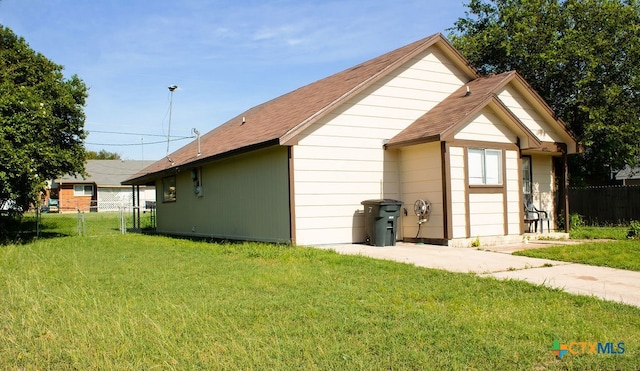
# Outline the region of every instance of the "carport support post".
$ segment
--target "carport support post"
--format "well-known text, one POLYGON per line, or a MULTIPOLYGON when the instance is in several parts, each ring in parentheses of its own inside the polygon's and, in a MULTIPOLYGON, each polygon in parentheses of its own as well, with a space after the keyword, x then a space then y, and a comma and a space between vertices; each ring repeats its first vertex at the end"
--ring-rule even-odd
POLYGON ((564 207, 565 233, 569 233, 570 229, 570 223, 569 200, 569 177, 568 162, 568 158, 567 151, 564 151, 562 156, 563 168, 563 205, 564 207))
POLYGON ((132 210, 133 224, 132 229, 136 230, 135 229, 136 225, 135 210, 136 200, 135 185, 132 185, 132 210))
POLYGON ((135 210, 137 210, 137 231, 140 232, 141 232, 141 225, 140 206, 140 194, 139 185, 136 185, 137 203, 136 207, 135 205, 135 210))

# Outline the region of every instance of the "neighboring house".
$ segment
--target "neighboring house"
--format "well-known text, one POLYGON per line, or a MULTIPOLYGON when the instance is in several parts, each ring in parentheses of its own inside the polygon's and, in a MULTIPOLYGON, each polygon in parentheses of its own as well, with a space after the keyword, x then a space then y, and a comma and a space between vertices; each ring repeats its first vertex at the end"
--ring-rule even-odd
POLYGON ((632 167, 626 164, 625 168, 616 173, 615 178, 616 180, 621 181, 623 185, 640 185, 640 167, 632 167))
MULTIPOLYGON (((97 212, 108 211, 117 211, 123 207, 131 209, 133 192, 132 187, 120 185, 122 181, 129 178, 146 167, 154 163, 155 161, 93 160, 88 160, 85 166, 87 177, 66 175, 52 182, 50 191, 52 199, 58 199, 58 212, 85 211, 97 212)), ((141 204, 143 208, 146 201, 155 201, 155 187, 143 187, 140 193, 141 204)))
POLYGON ((309 245, 363 242, 365 238, 362 200, 384 198, 403 201, 397 236, 400 240, 467 246, 477 237, 483 242, 521 239, 524 232, 523 202, 528 199, 552 215, 568 210, 566 192, 566 156, 577 151, 577 142, 547 105, 516 72, 481 77, 441 34, 436 34, 296 90, 250 109, 225 123, 145 169, 123 183, 136 186, 155 186, 157 191, 157 232, 227 239, 267 241, 309 245), (430 201, 431 210, 428 221, 419 226, 412 207, 417 199, 430 201), (553 198, 559 195, 561 203, 555 206, 553 198))

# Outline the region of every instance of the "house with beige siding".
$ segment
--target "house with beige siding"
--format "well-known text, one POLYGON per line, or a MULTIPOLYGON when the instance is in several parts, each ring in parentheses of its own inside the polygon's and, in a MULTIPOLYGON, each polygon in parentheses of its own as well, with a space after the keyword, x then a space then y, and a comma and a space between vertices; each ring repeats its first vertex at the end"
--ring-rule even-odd
POLYGON ((397 227, 397 239, 462 246, 477 238, 484 243, 521 239, 526 230, 523 203, 528 201, 549 212, 551 227, 555 227, 558 216, 566 218, 567 155, 578 152, 577 143, 564 124, 516 71, 481 77, 441 34, 436 34, 315 82, 243 112, 194 141, 141 171, 123 183, 134 187, 153 185, 157 191, 157 232, 222 239, 263 241, 310 245, 364 242, 365 238, 362 200, 393 199, 403 202, 397 227), (420 224, 412 205, 421 199, 430 205, 428 219, 420 224))

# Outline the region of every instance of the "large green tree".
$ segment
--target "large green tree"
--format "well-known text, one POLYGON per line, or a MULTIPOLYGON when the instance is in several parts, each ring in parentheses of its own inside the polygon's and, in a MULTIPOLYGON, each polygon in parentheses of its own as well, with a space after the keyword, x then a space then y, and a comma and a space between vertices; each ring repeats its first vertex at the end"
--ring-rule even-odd
POLYGON ((85 119, 83 109, 87 95, 87 88, 83 81, 75 75, 66 80, 62 72, 63 68, 31 49, 24 39, 15 35, 10 29, 0 25, 0 204, 8 200, 19 209, 24 210, 37 203, 46 181, 67 173, 80 174, 84 173, 85 150, 83 144, 86 134, 83 128, 85 119))
POLYGON ((498 73, 509 70, 517 70, 548 103, 587 149, 581 156, 572 156, 572 183, 578 184, 587 179, 598 182, 608 181, 611 171, 636 162, 640 151, 640 8, 638 0, 471 0, 465 5, 468 10, 465 18, 459 18, 449 36, 455 46, 483 73, 498 73))

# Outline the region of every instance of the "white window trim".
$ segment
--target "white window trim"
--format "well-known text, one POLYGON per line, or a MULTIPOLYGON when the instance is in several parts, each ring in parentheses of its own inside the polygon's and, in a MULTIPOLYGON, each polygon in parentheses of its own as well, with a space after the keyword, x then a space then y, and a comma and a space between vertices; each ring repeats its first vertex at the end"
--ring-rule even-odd
POLYGON ((94 190, 93 185, 91 184, 75 184, 74 187, 74 196, 93 196, 94 190), (89 191, 91 192, 87 192, 87 189, 91 190, 89 191))
POLYGON ((503 186, 503 169, 502 150, 498 149, 474 148, 468 148, 468 154, 467 165, 468 169, 469 185, 473 186, 477 185, 498 186, 503 186), (495 159, 495 161, 488 161, 488 159, 495 159))

